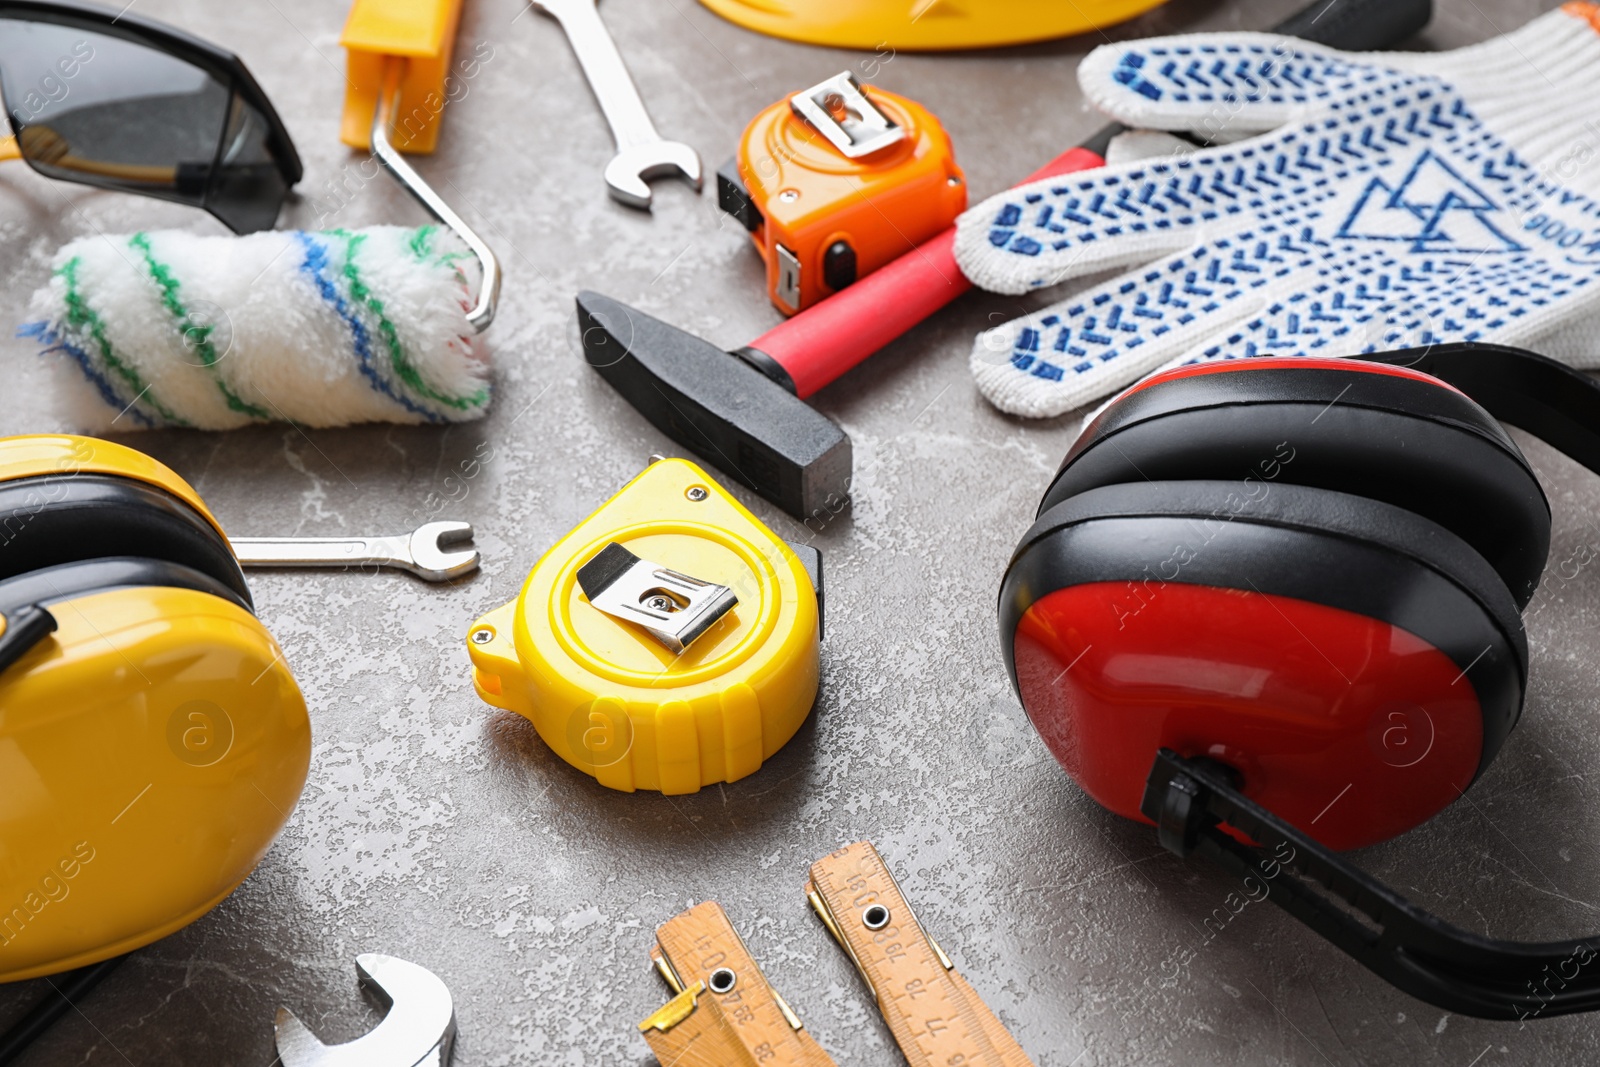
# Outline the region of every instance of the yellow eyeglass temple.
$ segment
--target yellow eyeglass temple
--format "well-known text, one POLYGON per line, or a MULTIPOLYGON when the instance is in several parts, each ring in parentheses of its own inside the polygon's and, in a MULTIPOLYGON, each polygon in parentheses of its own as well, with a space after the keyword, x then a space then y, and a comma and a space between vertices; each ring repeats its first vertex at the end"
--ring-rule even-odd
POLYGON ((15 136, 8 136, 0 140, 0 162, 21 158, 21 153, 15 136))

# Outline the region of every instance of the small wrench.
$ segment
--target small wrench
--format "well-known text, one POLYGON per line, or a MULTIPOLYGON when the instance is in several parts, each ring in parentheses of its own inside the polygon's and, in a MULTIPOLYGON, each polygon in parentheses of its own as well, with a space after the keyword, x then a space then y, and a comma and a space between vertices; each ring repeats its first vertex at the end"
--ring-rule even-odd
POLYGON ((471 540, 473 533, 470 523, 443 521, 424 524, 412 533, 388 537, 344 538, 235 538, 230 541, 240 566, 262 568, 346 568, 368 566, 401 568, 432 582, 444 582, 471 572, 479 566, 479 553, 474 547, 445 552, 441 546, 471 540))
POLYGON ((600 16, 596 0, 531 0, 534 6, 559 20, 612 130, 618 152, 606 167, 603 175, 611 195, 623 204, 648 210, 653 195, 646 179, 677 174, 699 191, 702 186, 702 162, 697 152, 686 143, 664 140, 657 132, 615 43, 600 16))
POLYGON ((362 983, 390 1008, 388 1013, 375 1030, 352 1042, 331 1046, 323 1044, 289 1009, 279 1008, 275 1022, 275 1044, 283 1067, 448 1067, 457 1030, 452 997, 444 983, 428 969, 396 957, 364 953, 357 958, 357 970, 362 983))

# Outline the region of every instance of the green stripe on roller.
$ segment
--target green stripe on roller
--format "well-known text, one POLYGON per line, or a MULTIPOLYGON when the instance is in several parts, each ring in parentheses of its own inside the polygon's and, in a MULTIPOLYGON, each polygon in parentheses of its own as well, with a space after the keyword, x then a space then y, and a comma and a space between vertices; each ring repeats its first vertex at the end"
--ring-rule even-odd
MULTIPOLYGON (((417 229, 408 243, 416 262, 425 263, 433 254, 433 239, 440 228, 435 225, 427 225, 417 229)), ((468 251, 453 251, 443 253, 433 257, 433 261, 444 266, 463 259, 473 258, 474 254, 468 251)))
POLYGON ((438 227, 431 225, 427 225, 417 229, 413 234, 408 244, 415 259, 420 262, 425 261, 430 254, 432 239, 438 227))
POLYGON ((467 251, 447 251, 434 256, 434 235, 438 233, 438 226, 419 226, 407 244, 411 246, 411 257, 419 262, 428 262, 430 257, 438 264, 446 266, 461 259, 472 259, 472 254, 467 251))
POLYGON ((78 257, 74 257, 56 271, 56 275, 63 278, 66 287, 65 300, 68 324, 75 329, 81 331, 86 329, 95 342, 105 367, 135 390, 135 399, 128 405, 143 403, 155 411, 172 426, 189 427, 190 423, 165 407, 153 394, 150 385, 143 380, 136 370, 117 355, 106 334, 103 321, 85 299, 80 289, 77 274, 82 260, 78 257))
MULTIPOLYGON (((389 352, 392 367, 401 380, 413 392, 457 410, 469 410, 487 404, 488 390, 483 388, 465 399, 440 393, 431 388, 416 369, 405 352, 393 323, 386 317, 384 305, 363 282, 355 266, 356 251, 366 239, 366 235, 342 230, 333 230, 328 235, 343 238, 346 243, 346 257, 343 272, 353 298, 374 314, 378 320, 379 331, 389 352)), ((413 253, 417 248, 415 236, 412 241, 413 253)))
POLYGON ((180 285, 169 267, 155 259, 147 234, 141 231, 130 238, 129 245, 142 254, 146 266, 161 292, 163 305, 176 321, 183 342, 186 346, 192 343, 206 368, 211 371, 217 386, 230 409, 263 421, 270 421, 271 415, 264 408, 248 403, 234 393, 223 379, 217 366, 219 359, 210 337, 215 324, 195 325, 190 322, 190 312, 179 299, 180 285))

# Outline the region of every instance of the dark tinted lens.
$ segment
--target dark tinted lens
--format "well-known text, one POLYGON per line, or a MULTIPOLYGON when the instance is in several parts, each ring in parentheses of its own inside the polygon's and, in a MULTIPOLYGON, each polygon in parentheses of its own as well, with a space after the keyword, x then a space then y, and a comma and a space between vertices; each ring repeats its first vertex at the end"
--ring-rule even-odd
POLYGON ((34 168, 47 176, 202 205, 229 111, 230 90, 198 66, 138 43, 72 26, 0 18, 0 84, 23 155, 34 168))
POLYGON ((242 233, 271 228, 289 186, 271 149, 268 122, 257 108, 235 92, 230 105, 228 118, 206 206, 235 231, 242 233))

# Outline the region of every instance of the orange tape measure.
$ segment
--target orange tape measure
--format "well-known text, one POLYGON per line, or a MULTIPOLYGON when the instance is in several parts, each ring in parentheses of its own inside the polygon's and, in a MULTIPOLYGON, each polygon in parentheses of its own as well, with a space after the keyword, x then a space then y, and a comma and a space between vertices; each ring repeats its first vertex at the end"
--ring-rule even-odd
POLYGON ((850 956, 874 995, 884 1019, 911 1067, 1033 1067, 1026 1054, 962 976, 936 942, 924 931, 881 856, 869 842, 857 842, 813 864, 806 892, 812 907, 850 956))
POLYGON ((671 919, 657 930, 657 945, 651 949, 652 961, 676 997, 640 1024, 640 1030, 663 1067, 835 1067, 834 1062, 807 1032, 791 1008, 768 982, 719 904, 707 901, 671 919))
POLYGON ((789 316, 817 303, 951 227, 967 205, 967 189, 950 138, 934 114, 911 99, 859 82, 849 70, 767 107, 752 120, 741 138, 737 157, 718 170, 719 206, 745 226, 767 266, 769 298, 780 312, 789 316))

